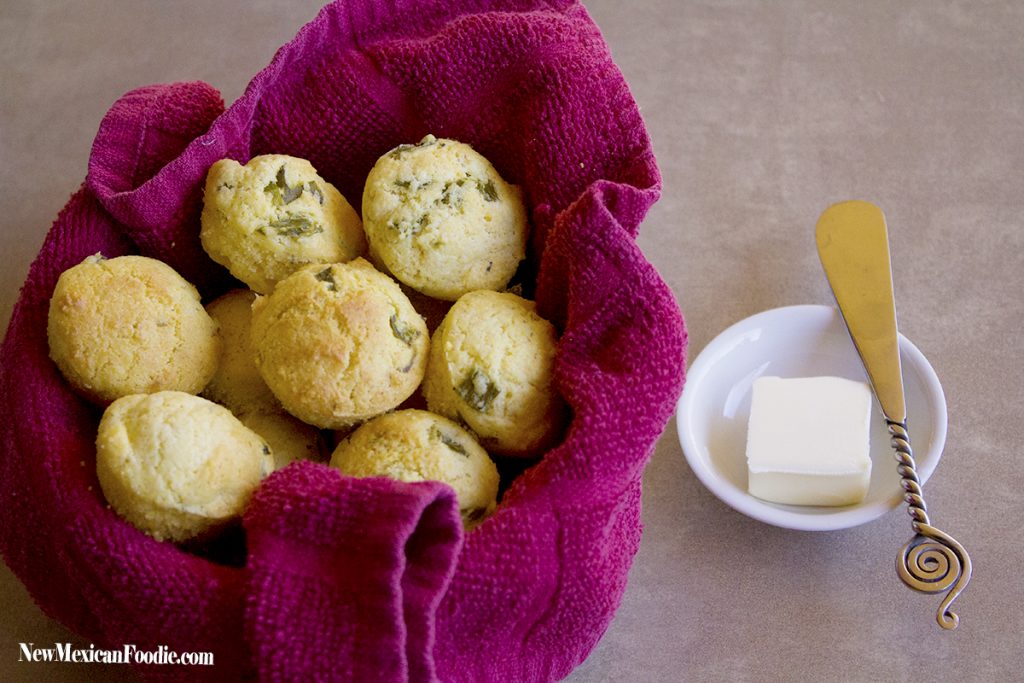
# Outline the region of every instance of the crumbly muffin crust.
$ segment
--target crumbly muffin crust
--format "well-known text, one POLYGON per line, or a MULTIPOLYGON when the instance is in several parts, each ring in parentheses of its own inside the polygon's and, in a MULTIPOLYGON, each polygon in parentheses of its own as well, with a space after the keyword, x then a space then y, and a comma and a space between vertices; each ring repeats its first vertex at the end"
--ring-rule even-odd
POLYGON ((47 330, 50 356, 75 389, 94 402, 106 404, 124 395, 169 390, 199 393, 216 371, 221 345, 216 323, 202 307, 198 291, 169 266, 158 260, 141 256, 124 256, 108 259, 97 253, 61 274, 50 301, 47 330))
POLYGON ((273 469, 273 457, 269 447, 260 437, 241 423, 225 408, 207 400, 184 392, 164 391, 155 393, 124 396, 108 406, 100 422, 96 441, 98 478, 108 502, 117 513, 141 530, 159 540, 183 541, 204 535, 239 516, 259 482, 273 469))
POLYGON ((529 228, 521 191, 501 178, 491 163, 465 143, 428 136, 416 145, 401 145, 382 156, 371 171, 364 187, 362 210, 371 259, 408 286, 432 297, 452 301, 470 290, 505 288, 524 256, 529 228))
POLYGON ((424 375, 429 344, 426 324, 395 282, 360 258, 345 264, 307 266, 281 282, 270 296, 258 298, 253 306, 252 339, 257 367, 269 387, 287 411, 306 422, 322 428, 337 429, 355 424, 396 407, 414 392, 424 375))
POLYGON ((556 331, 552 325, 537 314, 533 302, 510 293, 481 290, 464 295, 454 304, 433 336, 429 363, 422 390, 430 410, 468 425, 490 452, 508 455, 529 455, 550 446, 560 433, 565 419, 565 406, 553 386, 552 375, 557 343, 556 331))
POLYGON ((431 480, 446 483, 455 489, 464 523, 468 526, 475 525, 495 509, 499 478, 495 464, 471 434, 450 420, 426 411, 410 409, 382 415, 364 424, 338 445, 332 456, 331 465, 348 475, 359 477, 385 476, 402 481, 411 482, 431 480))
POLYGON ((222 159, 212 165, 207 176, 201 220, 201 242, 208 254, 254 291, 265 294, 270 293, 276 283, 304 265, 322 263, 344 262, 362 254, 366 246, 362 225, 357 213, 336 188, 321 177, 307 160, 285 155, 272 154, 253 157, 245 166, 232 159, 222 159))

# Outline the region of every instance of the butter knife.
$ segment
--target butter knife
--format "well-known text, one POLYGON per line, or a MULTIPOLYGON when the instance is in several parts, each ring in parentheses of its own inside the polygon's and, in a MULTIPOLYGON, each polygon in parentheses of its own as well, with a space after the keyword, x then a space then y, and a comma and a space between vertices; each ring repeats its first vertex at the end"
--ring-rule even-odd
POLYGON ((971 580, 972 562, 963 546, 952 537, 931 525, 914 461, 906 422, 907 415, 899 352, 891 264, 886 223, 883 212, 875 205, 862 201, 848 201, 831 206, 821 216, 816 227, 816 240, 820 259, 843 318, 862 361, 886 421, 915 535, 904 547, 896 562, 898 574, 905 584, 914 590, 931 593, 947 592, 937 612, 937 622, 945 629, 956 629, 960 617, 949 608, 971 580))

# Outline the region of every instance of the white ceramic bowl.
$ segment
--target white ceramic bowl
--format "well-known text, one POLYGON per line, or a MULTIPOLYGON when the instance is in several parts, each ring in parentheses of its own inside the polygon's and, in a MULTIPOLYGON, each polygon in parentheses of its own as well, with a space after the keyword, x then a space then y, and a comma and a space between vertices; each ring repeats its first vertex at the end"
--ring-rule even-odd
MULTIPOLYGON (((872 475, 866 499, 858 505, 839 507, 776 505, 748 494, 745 449, 753 380, 760 376, 803 377, 828 375, 867 381, 866 373, 838 310, 830 306, 804 305, 767 310, 734 324, 709 343, 690 366, 677 412, 677 424, 681 445, 687 461, 701 482, 725 503, 748 516, 776 526, 802 530, 836 530, 869 522, 901 504, 904 496, 884 419, 876 401, 871 428, 872 475)), ((907 425, 920 481, 926 481, 939 461, 946 437, 946 406, 943 391, 934 370, 922 353, 901 334, 899 342, 908 414, 907 425)))

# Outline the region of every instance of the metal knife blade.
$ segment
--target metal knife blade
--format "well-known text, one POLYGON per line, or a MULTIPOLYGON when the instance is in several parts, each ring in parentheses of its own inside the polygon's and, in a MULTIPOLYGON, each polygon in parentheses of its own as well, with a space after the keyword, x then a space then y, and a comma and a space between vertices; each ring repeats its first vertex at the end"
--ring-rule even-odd
POLYGON ((907 417, 899 351, 890 255, 885 217, 877 206, 863 201, 848 201, 831 206, 821 215, 816 228, 816 238, 819 255, 832 290, 884 414, 890 420, 903 423, 907 417))

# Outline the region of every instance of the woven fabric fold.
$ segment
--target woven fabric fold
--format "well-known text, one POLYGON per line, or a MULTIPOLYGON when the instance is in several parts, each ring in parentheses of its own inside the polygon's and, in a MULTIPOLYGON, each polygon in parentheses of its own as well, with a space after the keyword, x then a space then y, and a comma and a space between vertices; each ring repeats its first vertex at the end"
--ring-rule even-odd
POLYGON ((215 89, 199 82, 139 87, 115 103, 99 127, 85 184, 58 216, 29 272, 0 352, 0 400, 9 418, 0 425, 0 551, 43 610, 99 645, 167 646, 178 651, 214 651, 216 667, 141 667, 143 676, 161 680, 271 680, 524 681, 561 679, 585 658, 607 627, 620 601, 640 538, 641 475, 683 385, 686 334, 679 306, 634 242, 641 222, 660 192, 660 176, 639 111, 597 28, 578 2, 531 0, 350 0, 329 4, 253 78, 242 97, 225 110, 215 89), (366 174, 381 153, 429 133, 468 141, 524 192, 534 226, 528 272, 535 273, 537 307, 561 329, 555 381, 573 412, 564 440, 511 483, 494 515, 463 538, 450 489, 442 485, 347 479, 322 465, 293 465, 265 480, 245 514, 245 562, 230 562, 149 539, 107 509, 96 481, 93 441, 100 410, 74 395, 46 354, 46 311, 58 274, 91 254, 141 253, 167 261, 211 298, 233 284, 229 274, 203 254, 197 237, 205 172, 216 159, 278 152, 305 157, 358 208, 366 174))
POLYGON ((262 681, 326 680, 425 681, 437 680, 431 653, 434 638, 434 612, 452 576, 463 533, 453 490, 436 483, 406 484, 385 479, 361 480, 343 477, 337 471, 302 462, 274 475, 262 486, 246 513, 249 583, 246 628, 262 681))
POLYGON ((209 164, 233 152, 213 142, 193 144, 223 111, 223 101, 216 90, 201 81, 149 86, 133 90, 120 98, 102 120, 90 155, 86 185, 142 253, 167 262, 191 282, 204 289, 224 281, 220 271, 210 268, 200 243, 197 227, 201 204, 202 181, 209 164))

